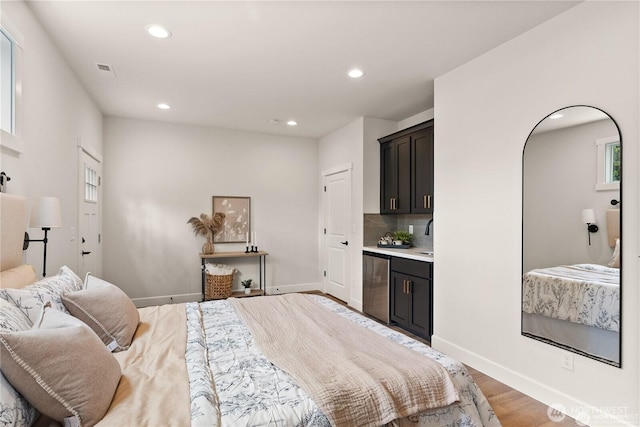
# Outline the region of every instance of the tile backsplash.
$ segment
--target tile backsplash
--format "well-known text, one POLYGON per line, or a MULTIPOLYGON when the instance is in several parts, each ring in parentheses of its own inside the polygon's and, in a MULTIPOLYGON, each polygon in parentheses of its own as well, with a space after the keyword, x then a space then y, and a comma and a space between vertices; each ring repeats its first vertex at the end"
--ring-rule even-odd
POLYGON ((426 227, 429 220, 433 216, 428 214, 394 215, 364 214, 364 233, 363 246, 375 246, 380 238, 387 232, 392 232, 400 230, 409 231, 409 225, 413 225, 414 230, 412 244, 415 247, 433 247, 433 238, 435 223, 432 223, 429 237, 425 233, 426 227))

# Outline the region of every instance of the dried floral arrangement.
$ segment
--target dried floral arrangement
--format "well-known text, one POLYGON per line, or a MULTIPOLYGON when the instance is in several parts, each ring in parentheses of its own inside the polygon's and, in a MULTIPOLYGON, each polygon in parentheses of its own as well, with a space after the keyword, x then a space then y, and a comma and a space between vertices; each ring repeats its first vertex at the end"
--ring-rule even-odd
POLYGON ((202 235, 206 236, 206 241, 203 245, 202 250, 202 254, 210 254, 214 253, 213 236, 217 233, 224 223, 225 217, 225 213, 216 212, 211 218, 206 214, 202 213, 199 218, 197 217, 192 217, 186 222, 192 226, 195 235, 202 235))

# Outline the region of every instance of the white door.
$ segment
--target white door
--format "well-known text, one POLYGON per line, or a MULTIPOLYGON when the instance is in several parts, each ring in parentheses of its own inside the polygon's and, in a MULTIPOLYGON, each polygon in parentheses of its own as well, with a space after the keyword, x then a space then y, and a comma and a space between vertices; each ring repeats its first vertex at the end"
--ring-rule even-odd
POLYGON ((101 237, 100 224, 101 182, 101 163, 83 150, 79 148, 79 216, 78 249, 79 253, 78 274, 83 280, 87 272, 99 277, 101 276, 101 237))
POLYGON ((327 175, 323 177, 324 191, 323 203, 324 217, 324 260, 325 264, 324 281, 325 292, 348 303, 350 295, 349 285, 350 281, 350 255, 353 244, 350 240, 351 168, 327 175))

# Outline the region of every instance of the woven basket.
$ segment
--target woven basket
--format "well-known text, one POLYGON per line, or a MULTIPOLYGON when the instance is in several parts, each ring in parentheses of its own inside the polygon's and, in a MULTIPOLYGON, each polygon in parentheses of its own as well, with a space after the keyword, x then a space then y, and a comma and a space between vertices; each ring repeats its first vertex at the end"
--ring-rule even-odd
POLYGON ((233 274, 225 275, 214 275, 206 274, 205 300, 220 299, 224 299, 230 297, 232 294, 233 278, 233 274))

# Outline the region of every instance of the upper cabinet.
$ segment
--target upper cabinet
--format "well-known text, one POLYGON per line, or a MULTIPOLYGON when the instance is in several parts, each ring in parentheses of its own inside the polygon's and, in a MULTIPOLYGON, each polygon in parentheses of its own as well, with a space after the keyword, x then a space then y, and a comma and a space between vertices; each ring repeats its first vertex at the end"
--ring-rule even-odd
POLYGON ((379 139, 380 145, 380 214, 433 213, 433 195, 434 181, 433 177, 434 157, 434 121, 431 120, 379 139))

